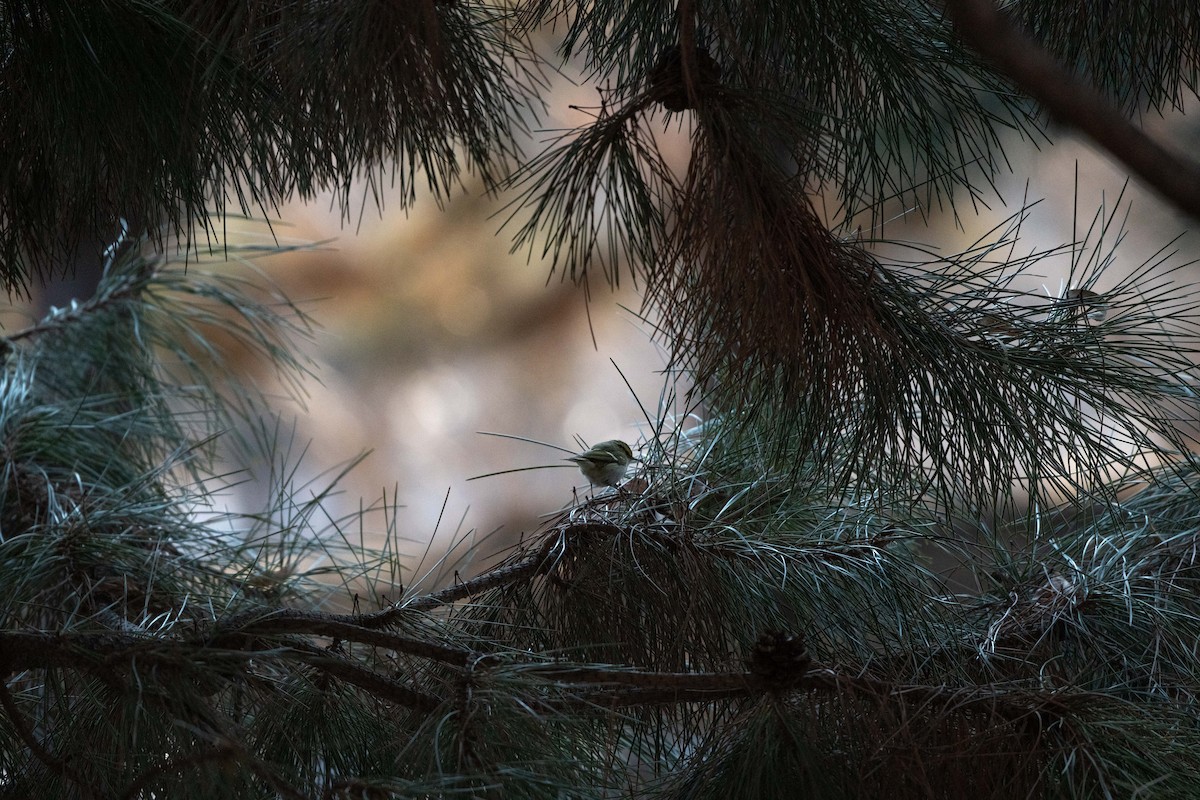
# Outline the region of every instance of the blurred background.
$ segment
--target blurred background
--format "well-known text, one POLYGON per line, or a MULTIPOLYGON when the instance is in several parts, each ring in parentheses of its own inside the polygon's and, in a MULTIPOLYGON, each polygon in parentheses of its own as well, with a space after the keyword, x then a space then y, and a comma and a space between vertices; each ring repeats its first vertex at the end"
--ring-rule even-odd
MULTIPOLYGON (((299 474, 314 477, 369 450, 369 454, 343 481, 336 514, 384 501, 401 505, 366 519, 366 535, 381 534, 390 515, 413 563, 455 541, 484 542, 479 555, 498 552, 586 490, 586 480, 552 447, 479 433, 528 438, 571 450, 605 439, 622 438, 634 444, 647 431, 646 418, 679 411, 659 408, 663 392, 684 392, 664 372, 667 356, 653 339, 632 274, 622 267, 620 288, 613 290, 596 274, 586 286, 564 280, 533 252, 509 252, 514 225, 501 230, 510 197, 489 198, 470 185, 442 207, 427 197, 406 212, 383 192, 381 213, 368 194, 360 218, 344 220, 333 201, 290 205, 270 227, 260 221, 230 221, 229 243, 323 242, 318 248, 262 259, 257 265, 321 326, 309 348, 319 380, 307 380, 303 405, 281 397, 277 408, 297 452, 308 443, 299 474), (545 466, 472 480, 478 475, 545 466)), ((1026 204, 1039 200, 1014 251, 1019 255, 1066 245, 1103 202, 1112 213, 1124 182, 1123 172, 1089 146, 1060 131, 1053 146, 1014 140, 1006 144, 1014 172, 997 185, 1003 200, 987 208, 895 209, 884 229, 861 234, 922 243, 944 254, 966 249, 1026 204)), ((1096 288, 1117 282, 1190 227, 1184 218, 1132 185, 1126 193, 1128 237, 1096 288)), ((578 106, 596 105, 595 89, 558 78, 542 129, 573 128, 588 121, 578 106)), ((1070 259, 1048 259, 1012 288, 1057 295, 1069 273, 1070 259)), ((1180 117, 1144 120, 1153 135, 1182 150, 1196 152, 1197 126, 1180 117)), ((1196 258, 1194 230, 1174 244, 1164 270, 1196 258)), ((252 511, 264 490, 250 483, 228 498, 231 507, 252 511)), ((680 164, 686 159, 686 134, 672 129, 663 140, 680 164)), ((241 363, 245 378, 270 382, 272 372, 263 364, 241 363)), ((1194 267, 1175 274, 1181 282, 1195 281, 1194 267)), ((529 154, 543 146, 537 134, 527 144, 529 154)))

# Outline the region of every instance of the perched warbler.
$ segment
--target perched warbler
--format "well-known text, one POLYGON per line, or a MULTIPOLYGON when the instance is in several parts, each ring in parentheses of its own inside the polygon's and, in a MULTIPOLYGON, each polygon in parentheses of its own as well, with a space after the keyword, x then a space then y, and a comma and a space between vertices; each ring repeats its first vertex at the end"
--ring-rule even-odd
POLYGON ((581 472, 592 485, 602 485, 616 488, 625 476, 629 465, 633 459, 633 454, 629 445, 622 440, 609 440, 598 443, 583 453, 566 459, 578 465, 581 472))

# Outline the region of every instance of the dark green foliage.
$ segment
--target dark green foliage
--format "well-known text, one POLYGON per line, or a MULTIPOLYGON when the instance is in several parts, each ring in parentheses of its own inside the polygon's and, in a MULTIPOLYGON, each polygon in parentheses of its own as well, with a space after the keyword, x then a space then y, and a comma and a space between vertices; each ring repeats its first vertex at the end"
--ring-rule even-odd
POLYGON ((1088 518, 1054 507, 995 535, 950 535, 946 518, 897 503, 889 486, 829 504, 829 486, 798 483, 718 419, 687 431, 660 420, 628 485, 569 508, 498 566, 463 584, 386 603, 400 569, 391 531, 381 551, 350 543, 351 518, 313 527, 328 493, 294 485, 284 444, 263 433, 276 467, 277 498, 263 513, 214 521, 197 515, 221 485, 202 473, 212 425, 257 406, 227 403, 209 386, 172 383, 160 363, 203 367, 215 300, 235 315, 222 329, 243 333, 242 343, 284 357, 304 318, 282 317, 192 267, 185 279, 169 264, 131 252, 113 265, 97 299, 10 336, 2 403, 6 482, 0 504, 0 664, 6 677, 0 700, 1 786, 12 796, 331 797, 788 797, 798 791, 828 797, 1118 797, 1151 783, 1160 797, 1187 797, 1200 778, 1193 692, 1200 609, 1194 608, 1194 474, 1189 461, 1162 471, 1151 487, 1088 518), (955 595, 935 563, 964 559, 955 579, 980 589, 955 595), (302 566, 313 551, 331 559, 332 586, 302 566), (73 341, 73 360, 49 342, 73 341), (355 609, 346 615, 327 610, 331 601, 355 609))
POLYGON ((1200 61, 1200 12, 1186 3, 1152 4, 1107 0, 1082 7, 1070 0, 1023 0, 1014 4, 1013 11, 1037 39, 1067 65, 1109 94, 1125 110, 1180 108, 1200 86, 1197 65, 1200 61))
POLYGON ((465 169, 477 170, 489 186, 502 176, 512 151, 513 119, 526 113, 527 93, 537 79, 517 56, 524 49, 500 10, 474 4, 289 2, 284 0, 71 2, 15 0, 1 4, 0 152, 5 153, 0 178, 0 276, 9 292, 27 287, 31 277, 62 271, 58 261, 77 244, 96 249, 123 216, 138 228, 183 233, 196 245, 205 241, 214 214, 274 211, 286 200, 334 190, 346 216, 359 206, 348 194, 352 178, 365 172, 376 186, 398 183, 404 203, 414 200, 420 171, 432 192, 444 197, 465 169))

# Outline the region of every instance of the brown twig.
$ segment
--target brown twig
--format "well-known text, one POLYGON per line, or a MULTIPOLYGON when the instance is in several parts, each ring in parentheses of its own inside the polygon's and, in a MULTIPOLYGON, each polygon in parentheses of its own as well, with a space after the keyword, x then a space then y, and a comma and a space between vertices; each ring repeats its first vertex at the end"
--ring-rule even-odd
POLYGON ((96 295, 82 303, 69 308, 65 308, 33 325, 14 332, 2 338, 9 343, 40 335, 47 332, 61 329, 91 314, 99 312, 127 300, 136 300, 149 282, 155 275, 159 265, 155 259, 143 259, 143 268, 137 275, 123 278, 120 283, 101 295, 96 295))
POLYGON ((504 567, 498 567, 475 578, 413 600, 403 605, 402 609, 424 611, 453 603, 485 591, 532 577, 549 568, 550 564, 548 558, 553 548, 561 541, 559 535, 550 535, 535 555, 524 561, 504 567))
MULTIPOLYGON (((212 661, 215 652, 209 642, 112 634, 55 634, 10 631, 0 633, 0 652, 5 653, 5 666, 9 669, 64 667, 99 673, 111 683, 113 667, 124 663, 157 664, 173 667, 192 659, 204 658, 212 661)), ((303 662, 381 697, 422 712, 428 712, 437 707, 440 701, 372 670, 336 656, 322 648, 299 641, 289 641, 283 647, 303 662)), ((247 660, 257 654, 253 649, 237 655, 247 660)), ((272 646, 269 651, 279 657, 280 647, 272 646)))
POLYGON ((997 10, 992 0, 946 0, 946 6, 963 40, 989 59, 1021 89, 1044 106, 1051 115, 1060 122, 1077 128, 1178 208, 1200 221, 1200 165, 1167 149, 1134 125, 1093 86, 1069 73, 1047 52, 997 10))
POLYGON ((451 604, 485 591, 532 577, 547 570, 553 564, 548 560, 552 550, 562 542, 561 534, 553 533, 546 537, 541 547, 530 557, 512 564, 495 568, 472 579, 446 588, 369 614, 329 616, 329 619, 345 621, 366 628, 384 627, 393 623, 407 612, 426 611, 451 604))
MULTIPOLYGON (((656 704, 695 703, 775 693, 779 689, 750 672, 708 673, 664 673, 590 667, 565 667, 531 668, 528 674, 553 679, 563 689, 577 683, 581 689, 568 697, 546 703, 547 707, 560 709, 582 705, 615 708, 656 704)), ((1065 700, 1054 692, 1014 690, 1004 691, 988 686, 937 686, 899 683, 862 675, 850 675, 825 667, 811 667, 787 691, 806 691, 842 695, 851 694, 916 703, 949 711, 976 711, 994 718, 1014 720, 1045 711, 1066 712, 1065 700)))
POLYGON ((204 637, 210 645, 222 646, 232 637, 286 634, 290 633, 326 637, 395 650, 410 655, 427 658, 456 666, 464 666, 489 657, 474 650, 443 645, 354 624, 343 617, 288 609, 279 609, 266 612, 248 612, 230 620, 219 622, 217 633, 204 637))
POLYGON ((438 698, 415 690, 398 681, 333 654, 326 649, 295 642, 290 649, 301 656, 311 666, 341 680, 358 687, 376 696, 424 713, 430 713, 442 703, 438 698))

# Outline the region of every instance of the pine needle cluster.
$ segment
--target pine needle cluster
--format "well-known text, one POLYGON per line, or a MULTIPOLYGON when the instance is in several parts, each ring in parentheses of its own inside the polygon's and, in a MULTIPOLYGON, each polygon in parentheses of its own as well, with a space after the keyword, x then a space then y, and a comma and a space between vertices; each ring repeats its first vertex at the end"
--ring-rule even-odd
MULTIPOLYGON (((849 27, 805 4, 683 2, 670 14, 657 4, 600 2, 583 9, 539 2, 526 9, 525 24, 560 22, 567 27, 562 52, 583 57, 606 87, 592 123, 558 136, 514 177, 516 246, 538 247, 565 276, 584 282, 595 267, 613 284, 625 265, 643 288, 644 311, 670 355, 670 366, 694 384, 691 399, 753 439, 768 441, 774 463, 838 492, 887 483, 948 505, 988 505, 1011 486, 1053 498, 1108 492, 1114 479, 1133 480, 1163 452, 1186 453, 1191 447, 1187 422, 1197 413, 1187 351, 1198 341, 1196 292, 1180 285, 1141 285, 1160 266, 1179 268, 1164 250, 1113 282, 1105 273, 1120 257, 1122 201, 1098 211, 1075 240, 1042 252, 1014 255, 1025 209, 964 253, 939 256, 918 250, 906 264, 885 256, 850 225, 861 208, 880 214, 892 198, 926 207, 976 194, 1002 165, 1001 127, 1042 136, 1035 112, 961 45, 945 16, 919 4, 853 4, 873 25, 849 27), (1043 295, 1012 288, 1014 278, 1067 258, 1067 284, 1043 295), (685 172, 672 169, 656 130, 672 123, 688 128, 690 149, 685 172), (818 212, 818 197, 838 195, 842 222, 833 224, 818 212)), ((1169 92, 1191 85, 1186 71, 1159 76, 1169 92)))
POLYGON ((332 192, 346 218, 359 210, 351 182, 365 175, 381 203, 381 189, 397 185, 401 202, 411 204, 422 185, 444 198, 467 169, 476 171, 486 185, 494 185, 504 173, 539 79, 503 9, 485 5, 426 0, 408 3, 338 3, 279 0, 60 3, 7 1, 0 9, 4 114, 0 121, 0 150, 17 155, 0 177, 0 279, 9 291, 25 286, 30 277, 62 273, 61 259, 77 246, 98 250, 122 217, 141 230, 164 231, 200 243, 224 214, 275 213, 284 201, 332 192))

